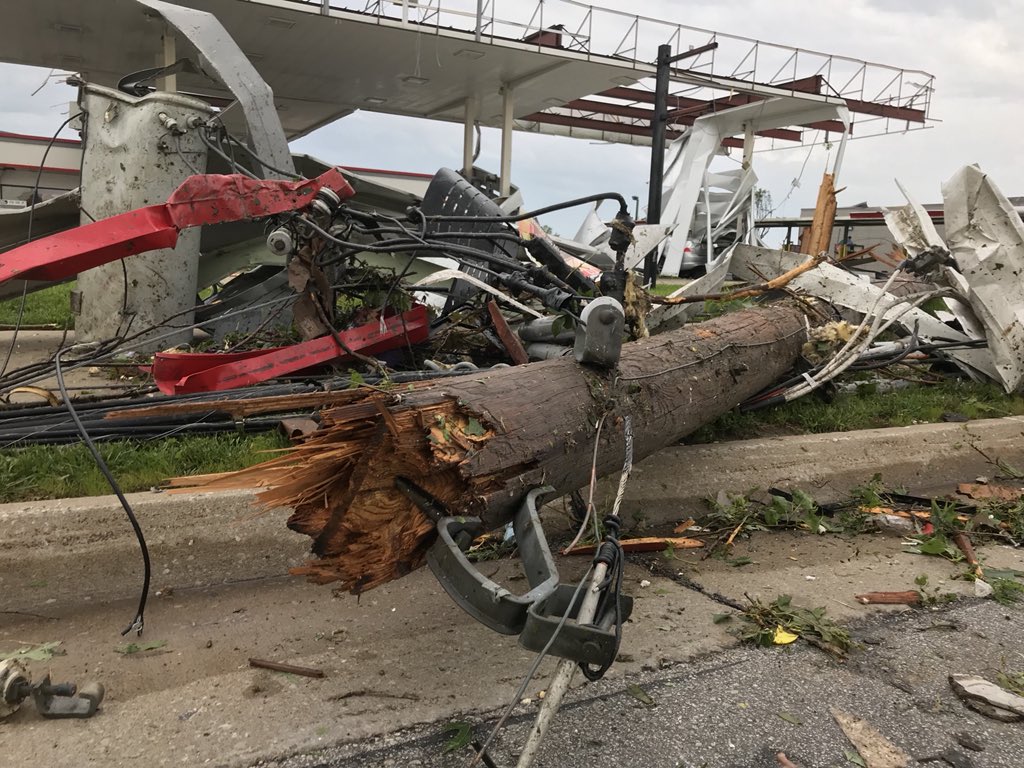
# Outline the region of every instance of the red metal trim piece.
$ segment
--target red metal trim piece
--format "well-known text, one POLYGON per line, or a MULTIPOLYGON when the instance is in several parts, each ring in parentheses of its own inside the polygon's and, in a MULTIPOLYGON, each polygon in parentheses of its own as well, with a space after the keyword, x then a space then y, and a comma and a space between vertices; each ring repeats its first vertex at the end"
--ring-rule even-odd
POLYGON ((354 195, 354 191, 337 168, 332 168, 315 179, 295 181, 264 180, 254 179, 241 175, 201 175, 188 177, 168 199, 166 204, 171 220, 178 229, 201 225, 265 217, 307 207, 322 188, 332 189, 343 200, 354 195))
MULTIPOLYGON (((206 368, 174 379, 162 379, 155 364, 154 375, 158 388, 166 394, 176 394, 217 391, 248 386, 336 360, 348 359, 349 355, 340 347, 331 335, 285 347, 263 350, 259 354, 206 368)), ((381 333, 380 323, 376 321, 348 330, 339 332, 339 336, 348 348, 355 352, 370 355, 425 341, 429 334, 429 318, 426 307, 418 305, 408 311, 385 319, 385 331, 381 333)), ((184 363, 185 371, 192 364, 200 361, 192 359, 184 363)), ((189 355, 190 358, 210 357, 205 355, 189 355)), ((164 358, 175 357, 169 352, 164 358)))
POLYGON ((265 354, 272 349, 263 348, 248 351, 223 353, 211 352, 183 353, 156 352, 152 365, 140 367, 153 376, 161 390, 168 393, 173 392, 173 384, 183 378, 209 369, 213 367, 231 363, 265 354))
POLYGON ((174 247, 180 230, 195 226, 263 217, 306 208, 321 188, 333 189, 343 200, 355 194, 339 170, 332 168, 316 179, 296 181, 256 180, 243 176, 200 175, 189 177, 170 197, 166 203, 138 209, 46 237, 0 254, 0 283, 13 279, 60 280, 112 261, 159 248, 174 247))
POLYGON ((112 261, 146 251, 161 248, 173 247, 177 240, 178 230, 172 225, 164 204, 135 210, 52 235, 0 254, 0 283, 13 279, 40 280, 60 280, 112 261))

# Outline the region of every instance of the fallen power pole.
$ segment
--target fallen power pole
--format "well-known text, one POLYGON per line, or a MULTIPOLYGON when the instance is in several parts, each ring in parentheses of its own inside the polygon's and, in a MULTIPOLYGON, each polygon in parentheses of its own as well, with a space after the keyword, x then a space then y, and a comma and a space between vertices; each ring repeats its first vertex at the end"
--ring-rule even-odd
POLYGON ((429 515, 478 515, 487 529, 509 521, 529 490, 546 484, 562 495, 587 485, 591 472, 589 460, 598 422, 604 417, 596 468, 599 476, 620 470, 622 459, 622 416, 631 415, 637 461, 687 435, 775 381, 792 367, 806 338, 806 318, 798 304, 784 303, 736 312, 623 346, 618 366, 610 370, 591 368, 564 357, 407 389, 399 387, 339 393, 340 405, 322 409, 320 428, 290 453, 243 471, 198 482, 204 489, 262 486, 261 503, 294 508, 288 527, 312 537, 315 559, 294 571, 320 583, 337 582, 357 593, 405 575, 422 564, 435 536, 435 521, 429 515), (418 494, 418 506, 409 496, 410 487, 418 494))

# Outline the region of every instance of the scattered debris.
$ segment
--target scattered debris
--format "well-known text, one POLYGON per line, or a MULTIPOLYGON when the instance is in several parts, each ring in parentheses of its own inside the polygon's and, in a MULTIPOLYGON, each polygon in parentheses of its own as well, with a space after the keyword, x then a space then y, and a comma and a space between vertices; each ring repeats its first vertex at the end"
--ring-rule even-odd
POLYGON ((657 706, 656 701, 645 691, 638 685, 634 683, 628 683, 626 689, 630 696, 631 696, 647 708, 653 708, 657 706))
POLYGON ((1024 697, 1011 692, 983 678, 969 675, 951 675, 948 680, 954 692, 971 708, 990 718, 1006 722, 1013 722, 1024 719, 1024 697))
POLYGON ((31 676, 26 666, 19 659, 9 658, 0 662, 0 719, 6 718, 18 710, 24 701, 31 697, 38 713, 46 718, 90 718, 96 713, 105 695, 103 684, 92 682, 79 686, 72 683, 52 683, 48 674, 38 683, 32 683, 31 676))
POLYGON ((160 649, 167 645, 167 641, 163 640, 158 641, 132 642, 125 644, 115 646, 114 651, 123 655, 132 655, 160 649))
POLYGON ((55 656, 65 655, 65 651, 60 648, 62 641, 52 641, 35 646, 23 646, 13 651, 4 653, 0 653, 0 662, 9 660, 20 661, 35 661, 39 662, 48 661, 55 656))
MULTIPOLYGON (((620 542, 624 552, 648 552, 681 549, 688 549, 701 548, 705 546, 704 542, 696 539, 681 537, 644 537, 640 538, 624 539, 620 542)), ((597 545, 580 545, 561 553, 565 555, 586 555, 593 554, 597 545)))
POLYGON ((767 605, 745 594, 750 606, 742 615, 747 626, 739 632, 741 639, 763 646, 792 643, 799 637, 837 657, 844 656, 852 644, 849 634, 829 617, 824 607, 810 609, 792 605, 792 596, 782 595, 767 605))
POLYGON ((452 733, 452 736, 442 749, 442 754, 446 754, 461 749, 469 744, 472 738, 472 726, 468 723, 460 721, 456 722, 453 721, 445 725, 440 732, 445 733, 452 733))
POLYGON ((248 658, 249 667, 266 669, 278 672, 313 678, 321 678, 325 677, 324 671, 320 669, 294 665, 277 662, 255 658, 248 658))
POLYGON ((894 745, 869 723, 863 719, 833 708, 831 712, 838 725, 856 750, 866 768, 908 768, 912 758, 894 745))
POLYGON ((954 734, 954 738, 959 745, 971 751, 977 752, 981 752, 985 751, 985 744, 973 733, 966 731, 962 731, 954 734))
POLYGON ((1008 502, 1020 501, 1024 496, 1024 488, 1016 488, 998 484, 962 483, 957 486, 958 493, 976 500, 994 500, 1008 502))
POLYGON ((917 591, 904 591, 902 592, 873 592, 856 595, 854 599, 865 605, 918 605, 921 601, 921 594, 917 591))

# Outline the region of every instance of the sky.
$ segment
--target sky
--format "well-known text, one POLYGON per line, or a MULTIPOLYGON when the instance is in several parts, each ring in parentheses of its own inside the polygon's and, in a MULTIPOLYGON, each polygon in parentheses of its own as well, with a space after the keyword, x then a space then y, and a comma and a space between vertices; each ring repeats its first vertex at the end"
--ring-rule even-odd
MULTIPOLYGON (((1024 153, 1019 152, 1020 128, 1024 123, 1024 79, 1019 74, 1019 40, 1024 39, 1024 0, 861 0, 857 3, 828 0, 718 0, 714 2, 647 0, 642 4, 645 15, 762 40, 823 51, 927 72, 936 76, 929 129, 850 141, 839 180, 839 205, 902 203, 894 178, 922 203, 941 201, 941 184, 963 165, 978 163, 1008 195, 1024 194, 1024 153)), ((641 198, 641 216, 646 202, 650 149, 594 143, 583 140, 518 133, 514 137, 513 180, 522 190, 529 208, 600 191, 614 191, 641 198)), ((461 166, 462 126, 358 112, 293 143, 293 149, 341 164, 433 173, 440 166, 461 166)), ((59 125, 74 94, 71 88, 52 82, 40 89, 47 71, 0 64, 0 130, 48 135, 59 125)), ((755 163, 761 186, 770 192, 780 216, 813 206, 821 176, 836 149, 797 147, 756 154, 755 163)), ((479 165, 497 171, 501 137, 496 130, 484 128, 479 165)), ((571 237, 583 216, 582 211, 556 215, 544 220, 560 233, 571 237)), ((636 0, 600 0, 605 7, 635 12, 636 0)), ((736 167, 736 158, 718 158, 712 168, 736 167)))

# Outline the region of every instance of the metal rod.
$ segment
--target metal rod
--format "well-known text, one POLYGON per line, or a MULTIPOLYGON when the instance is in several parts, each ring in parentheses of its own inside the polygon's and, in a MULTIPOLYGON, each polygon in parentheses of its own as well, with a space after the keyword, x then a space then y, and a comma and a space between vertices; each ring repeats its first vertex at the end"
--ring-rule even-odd
MULTIPOLYGON (((662 187, 664 175, 665 144, 667 121, 667 106, 672 54, 672 47, 668 44, 661 44, 658 49, 654 113, 651 118, 651 130, 652 142, 647 215, 647 224, 660 224, 662 204, 662 187)), ((657 251, 655 248, 644 257, 644 283, 652 287, 656 284, 657 274, 657 251)))
MULTIPOLYGON (((540 708, 537 718, 517 763, 517 768, 529 768, 537 756, 542 742, 568 690, 577 666, 576 662, 567 659, 560 662, 540 708)), ((606 577, 608 567, 606 563, 599 563, 595 566, 590 584, 583 598, 577 618, 578 624, 585 625, 593 620, 601 594, 600 585, 606 577)))

